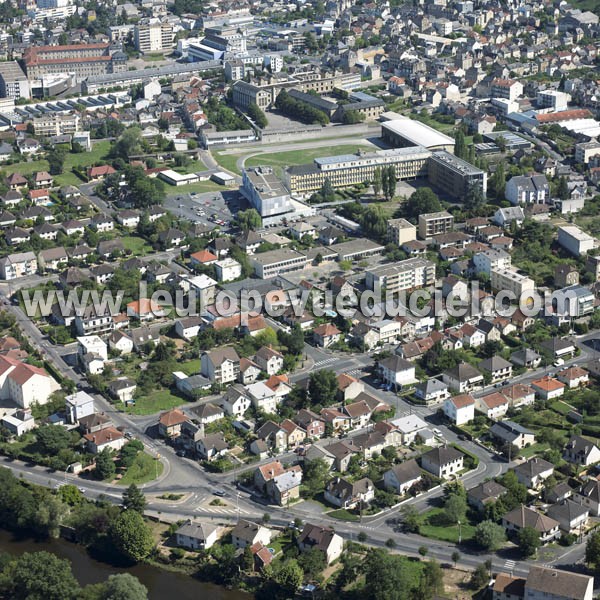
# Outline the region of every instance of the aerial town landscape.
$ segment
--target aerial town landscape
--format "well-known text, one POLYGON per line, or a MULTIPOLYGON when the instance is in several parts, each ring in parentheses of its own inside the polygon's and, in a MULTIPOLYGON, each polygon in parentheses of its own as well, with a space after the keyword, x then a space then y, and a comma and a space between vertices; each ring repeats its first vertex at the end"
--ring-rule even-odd
POLYGON ((597 0, 492 3, 482 0, 301 0, 297 2, 216 0, 6 0, 0 4, 0 598, 10 600, 276 599, 429 600, 436 598, 508 600, 592 600, 600 595, 600 4, 597 0))

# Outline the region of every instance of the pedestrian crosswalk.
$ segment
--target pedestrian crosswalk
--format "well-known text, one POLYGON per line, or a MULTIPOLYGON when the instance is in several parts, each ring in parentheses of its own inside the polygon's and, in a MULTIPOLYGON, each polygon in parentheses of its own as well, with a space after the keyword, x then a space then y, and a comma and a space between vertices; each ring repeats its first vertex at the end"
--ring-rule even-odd
POLYGON ((504 566, 505 569, 509 571, 513 571, 516 565, 516 561, 512 560, 506 560, 504 566))
POLYGON ((228 514, 232 515, 243 514, 249 514, 248 510, 241 508, 239 510, 235 507, 211 506, 199 506, 194 509, 195 512, 205 512, 219 514, 228 514))
POLYGON ((322 368, 337 362, 338 358, 331 358, 323 359, 323 360, 316 362, 315 361, 314 367, 317 368, 322 368))

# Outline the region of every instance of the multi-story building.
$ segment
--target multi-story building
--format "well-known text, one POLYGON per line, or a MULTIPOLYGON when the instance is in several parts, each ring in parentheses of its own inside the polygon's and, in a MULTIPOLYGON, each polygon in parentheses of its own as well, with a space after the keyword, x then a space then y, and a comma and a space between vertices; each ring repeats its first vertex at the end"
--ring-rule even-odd
POLYGON ((251 260, 257 277, 264 279, 268 279, 276 276, 282 273, 303 269, 308 264, 308 260, 307 256, 288 248, 279 249, 252 255, 251 260))
POLYGON ((537 105, 541 108, 551 108, 555 111, 563 111, 568 109, 568 103, 570 99, 570 95, 565 92, 561 92, 557 90, 542 90, 537 92, 537 105))
POLYGON ((173 25, 167 21, 153 18, 141 22, 136 25, 134 29, 134 39, 136 49, 145 54, 155 52, 160 52, 172 49, 174 44, 174 34, 173 25))
POLYGON ((597 240, 585 232, 575 225, 567 225, 558 228, 558 242, 562 247, 575 256, 581 256, 589 252, 597 247, 597 240))
POLYGON ((15 61, 8 61, 6 62, 0 62, 0 97, 5 98, 11 98, 15 100, 22 98, 29 99, 31 96, 31 91, 28 79, 18 63, 15 61))
POLYGON ((0 279, 6 280, 10 280, 31 275, 36 273, 38 269, 38 264, 36 256, 33 252, 25 252, 8 255, 0 260, 0 279))
POLYGON ((454 223, 454 217, 446 211, 440 211, 433 213, 426 213, 419 215, 418 222, 418 231, 420 239, 429 239, 436 235, 447 233, 453 229, 454 223))
POLYGON ((498 269, 503 270, 510 269, 511 265, 511 255, 502 250, 497 250, 491 249, 474 254, 472 260, 475 274, 484 273, 490 276, 493 269, 498 269))
POLYGON ((591 158, 600 155, 600 143, 595 140, 591 140, 593 141, 579 143, 575 145, 575 158, 578 163, 588 164, 591 158))
POLYGON ((382 123, 381 138, 393 147, 408 147, 421 146, 431 150, 445 150, 453 153, 455 141, 454 139, 419 121, 408 118, 398 118, 382 123))
POLYGON ((427 162, 431 155, 428 150, 420 146, 370 152, 359 152, 354 154, 317 158, 311 164, 289 167, 285 173, 286 183, 291 194, 308 194, 320 189, 327 178, 334 187, 346 187, 372 180, 376 169, 388 166, 394 166, 397 179, 412 179, 425 176, 427 172, 427 162))
POLYGON ((80 128, 80 116, 76 113, 48 113, 40 117, 32 119, 35 135, 42 137, 47 137, 71 134, 76 133, 80 128))
POLYGON ((86 44, 47 46, 30 46, 24 51, 23 60, 28 80, 37 79, 48 74, 73 73, 79 81, 92 76, 121 72, 126 69, 127 56, 123 53, 118 51, 111 54, 111 46, 106 43, 98 43, 94 44, 86 44))
POLYGON ((545 175, 535 175, 531 177, 525 176, 514 176, 506 183, 505 190, 505 196, 513 205, 522 204, 542 204, 548 201, 550 197, 550 189, 548 181, 545 175))
POLYGON ((384 288, 391 293, 396 293, 402 291, 433 285, 435 282, 435 264, 428 260, 416 257, 408 259, 397 263, 384 265, 368 269, 365 274, 366 276, 365 284, 369 289, 374 290, 378 286, 382 289, 384 288))
POLYGON ((387 237, 388 241, 400 246, 410 241, 416 240, 416 226, 405 219, 401 218, 393 219, 387 221, 387 237))
POLYGON ((485 197, 487 190, 487 173, 480 169, 446 151, 439 151, 433 153, 428 162, 428 179, 430 183, 443 190, 449 195, 455 198, 464 198, 467 194, 472 186, 478 186, 485 197))
POLYGON ((288 192, 271 167, 260 166, 243 170, 242 178, 243 180, 240 191, 249 202, 258 212, 263 220, 264 225, 277 221, 285 214, 292 210, 291 198, 288 192))
POLYGON ((523 94, 523 85, 518 81, 510 79, 497 79, 492 80, 491 89, 491 94, 493 98, 502 98, 514 101, 523 94))
POLYGON ((499 291, 509 291, 513 293, 517 299, 522 295, 528 292, 533 292, 535 289, 535 283, 531 278, 515 270, 509 269, 492 269, 491 274, 491 285, 494 290, 499 291))

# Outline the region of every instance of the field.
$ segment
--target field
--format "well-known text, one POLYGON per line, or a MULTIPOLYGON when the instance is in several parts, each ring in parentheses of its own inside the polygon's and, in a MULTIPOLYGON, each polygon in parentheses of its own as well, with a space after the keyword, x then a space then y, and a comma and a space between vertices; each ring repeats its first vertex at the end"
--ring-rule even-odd
MULTIPOLYGON (((459 529, 458 525, 448 525, 444 514, 444 510, 440 508, 434 508, 419 516, 419 522, 420 526, 419 528, 420 534, 426 537, 454 543, 458 543, 459 529)), ((475 526, 469 522, 461 523, 461 536, 462 542, 466 542, 472 539, 475 533, 475 526)))
POLYGON ((371 145, 359 144, 349 138, 347 142, 333 138, 332 146, 309 149, 292 150, 285 152, 272 152, 267 145, 263 151, 256 155, 257 150, 255 147, 251 149, 239 149, 235 153, 230 150, 213 151, 213 157, 221 167, 231 172, 241 174, 236 162, 246 155, 254 154, 245 161, 245 166, 253 166, 264 165, 271 166, 281 169, 282 167, 298 165, 311 162, 314 158, 354 152, 359 149, 370 151, 377 149, 371 145))
POLYGON ((118 482, 119 485, 128 486, 132 484, 140 485, 156 479, 162 472, 163 468, 163 464, 157 459, 144 452, 140 452, 135 459, 133 463, 127 470, 123 476, 118 482))
POLYGON ((135 405, 127 407, 126 411, 131 414, 140 415, 149 415, 172 409, 185 403, 185 400, 179 396, 172 394, 170 390, 158 390, 148 395, 136 399, 135 405))
POLYGON ((197 183, 176 187, 166 185, 166 191, 169 196, 172 196, 178 194, 214 192, 222 191, 228 189, 228 188, 211 181, 202 181, 197 183))
POLYGON ((132 254, 138 256, 145 255, 152 252, 152 247, 142 238, 133 235, 129 235, 121 238, 121 239, 126 250, 130 250, 132 254))

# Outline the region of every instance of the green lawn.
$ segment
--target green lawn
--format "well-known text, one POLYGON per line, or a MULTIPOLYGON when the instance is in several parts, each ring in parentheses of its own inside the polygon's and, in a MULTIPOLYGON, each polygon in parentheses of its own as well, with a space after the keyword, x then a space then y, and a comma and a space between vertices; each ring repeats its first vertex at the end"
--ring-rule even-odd
POLYGON ((152 251, 152 248, 143 238, 131 235, 129 235, 121 238, 121 239, 126 250, 130 250, 135 255, 145 255, 152 251))
POLYGON ((337 509, 326 514, 329 516, 340 520, 354 522, 359 521, 359 516, 352 513, 345 509, 337 509))
POLYGON ((197 374, 200 372, 200 364, 201 362, 199 358, 198 359, 194 359, 179 365, 179 369, 189 376, 197 374))
POLYGON ((157 478, 162 472, 163 468, 163 464, 157 459, 144 452, 140 452, 135 459, 133 464, 129 467, 123 476, 118 482, 119 485, 128 486, 132 484, 140 485, 151 481, 157 478))
POLYGON ((562 401, 559 400, 550 405, 550 408, 556 412, 557 412, 565 417, 572 409, 569 405, 562 401))
POLYGON ((2 167, 2 172, 8 175, 17 172, 23 175, 29 175, 38 171, 47 171, 49 167, 47 162, 44 158, 30 162, 22 162, 16 163, 2 167))
POLYGON ((172 394, 170 390, 157 390, 148 395, 136 399, 135 405, 127 407, 126 411, 132 414, 141 415, 151 415, 155 413, 172 409, 185 403, 185 400, 178 396, 172 394))
MULTIPOLYGON (((458 525, 449 525, 445 519, 444 510, 441 508, 434 508, 422 514, 419 518, 419 531, 422 536, 449 542, 457 543, 459 531, 458 525)), ((474 536, 476 527, 469 522, 461 524, 461 538, 463 542, 471 540, 474 536)))
POLYGON ((202 181, 197 183, 176 187, 167 186, 167 192, 170 196, 176 193, 186 194, 189 193, 201 193, 222 191, 228 189, 227 187, 218 184, 212 181, 202 181))
POLYGON ((216 162, 222 167, 230 172, 240 174, 240 171, 237 167, 236 163, 240 156, 239 154, 227 154, 222 151, 213 151, 212 155, 216 162))
POLYGON ((528 459, 536 455, 543 453, 549 447, 547 443, 535 443, 527 447, 520 451, 520 456, 528 459))

